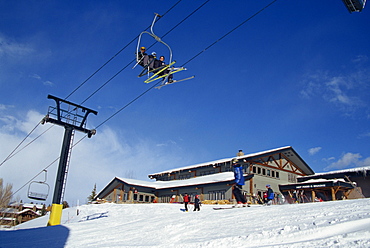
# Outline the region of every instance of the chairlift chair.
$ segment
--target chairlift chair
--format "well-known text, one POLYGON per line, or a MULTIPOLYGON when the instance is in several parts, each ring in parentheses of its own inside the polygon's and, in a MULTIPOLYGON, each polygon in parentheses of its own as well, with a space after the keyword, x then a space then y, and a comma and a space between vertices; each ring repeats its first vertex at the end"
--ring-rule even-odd
POLYGON ((45 180, 43 181, 33 181, 29 184, 28 191, 28 198, 41 201, 45 201, 47 198, 49 193, 50 187, 46 182, 47 176, 47 172, 48 171, 44 170, 45 174, 45 180))

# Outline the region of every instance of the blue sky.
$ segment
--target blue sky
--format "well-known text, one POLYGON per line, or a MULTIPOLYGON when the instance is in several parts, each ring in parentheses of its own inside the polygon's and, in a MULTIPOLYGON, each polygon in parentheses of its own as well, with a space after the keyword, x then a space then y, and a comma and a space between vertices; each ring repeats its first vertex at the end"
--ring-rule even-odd
MULTIPOLYGON (((96 182, 99 191, 115 176, 149 180, 146 175, 168 169, 234 156, 239 149, 251 153, 289 145, 294 148, 315 172, 319 172, 370 165, 370 35, 368 31, 370 16, 367 6, 361 13, 349 13, 341 0, 320 2, 304 1, 278 1, 189 62, 195 56, 269 3, 270 1, 231 1, 211 0, 169 33, 162 40, 171 46, 177 66, 185 64, 188 70, 174 75, 178 79, 195 75, 194 79, 150 91, 106 122, 115 113, 153 85, 144 84, 142 78, 138 78, 139 68, 133 69, 134 63, 127 66, 133 58, 137 43, 129 43, 150 25, 155 13, 163 14, 177 3, 153 28, 160 38, 205 2, 184 0, 179 1, 164 1, 99 1, 32 1, 0 2, 0 9, 0 158, 2 162, 46 114, 49 106, 55 103, 47 98, 48 93, 64 99, 73 92, 68 100, 98 111, 98 116, 89 115, 88 128, 100 126, 92 139, 85 139, 73 149, 65 200, 84 202, 96 182), (77 87, 126 45, 129 45, 94 76, 74 92, 77 87), (124 70, 108 82, 118 72, 126 66, 124 70)), ((0 175, 17 189, 59 156, 64 129, 56 126, 0 166, 0 175)), ((165 46, 157 44, 148 50, 169 57, 165 46)), ((49 128, 51 123, 38 127, 26 142, 30 141, 49 128)), ((48 168, 48 183, 54 186, 56 163, 48 168)), ((141 44, 148 47, 155 41, 146 35, 141 44)), ((24 188, 17 196, 25 198, 24 188)), ((77 133, 75 142, 84 136, 77 133)))

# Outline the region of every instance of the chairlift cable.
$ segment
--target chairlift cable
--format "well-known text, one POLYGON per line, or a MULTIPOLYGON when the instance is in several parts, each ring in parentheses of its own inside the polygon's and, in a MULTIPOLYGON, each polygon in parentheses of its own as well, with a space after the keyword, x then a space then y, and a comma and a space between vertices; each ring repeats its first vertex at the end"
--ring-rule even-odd
MULTIPOLYGON (((75 89, 63 100, 65 100, 67 99, 72 95, 88 81, 103 68, 115 58, 132 43, 137 39, 139 35, 138 35, 134 38, 122 48, 114 55, 108 60, 100 67, 93 73, 84 81, 75 89)), ((163 14, 160 16, 162 17, 164 16, 171 11, 174 7, 178 5, 182 0, 180 0, 177 2, 172 6, 163 14)), ((148 26, 145 30, 149 29, 152 26, 148 26)), ((162 18, 160 18, 156 20, 156 22, 160 20, 162 18)))
MULTIPOLYGON (((14 192, 13 193, 11 196, 12 197, 18 192, 30 183, 38 176, 44 171, 46 170, 56 162, 60 159, 60 156, 58 157, 47 166, 43 169, 37 174, 26 183, 17 190, 14 192)), ((88 136, 86 135, 84 135, 81 139, 72 145, 72 148, 78 144, 84 139, 88 136)))
MULTIPOLYGON (((159 84, 159 82, 148 89, 139 95, 119 110, 105 120, 101 123, 94 129, 96 129, 103 125, 103 124, 107 122, 120 112, 136 101, 155 87, 159 84)), ((66 99, 76 92, 76 91, 99 71, 111 61, 130 44, 137 39, 139 35, 138 35, 123 48, 97 70, 64 99, 66 99)), ((136 59, 134 59, 119 71, 101 86, 95 91, 87 98, 80 104, 82 104, 85 102, 95 94, 102 88, 131 64, 136 59)), ((208 0, 186 17, 163 36, 164 37, 176 28, 187 19, 196 12, 207 3, 211 0, 208 0)), ((46 167, 34 177, 12 194, 14 195, 27 185, 35 178, 57 161, 61 157, 58 157, 50 164, 46 167)), ((180 0, 176 3, 168 10, 160 16, 162 17, 172 10, 172 9, 183 0, 180 0)), ((87 134, 72 146, 72 149, 76 145, 80 143, 83 139, 87 137, 87 134)), ((149 46, 152 47, 156 42, 149 46)), ((160 18, 156 20, 157 22, 160 18)), ((150 25, 147 29, 151 27, 150 25)))
POLYGON ((4 161, 0 163, 0 167, 1 166, 8 160, 16 154, 14 154, 15 152, 22 144, 34 131, 40 124, 40 121, 26 136, 13 150, 4 160, 4 161))
POLYGON ((47 169, 51 166, 56 162, 58 161, 60 157, 57 158, 42 170, 27 182, 17 190, 14 192, 13 193, 11 197, 12 197, 18 192, 30 183, 38 176, 47 169))
MULTIPOLYGON (((274 0, 263 8, 247 19, 230 31, 214 42, 199 53, 194 56, 183 65, 185 65, 213 46, 227 36, 237 29, 256 16, 266 9, 278 0, 274 0)), ((124 106, 109 117, 97 126, 95 129, 97 129, 107 122, 123 110, 132 104, 151 90, 156 87, 159 83, 160 82, 158 82, 135 98, 124 106)), ((114 78, 130 65, 134 60, 132 60, 129 64, 124 67, 99 88, 95 92, 82 102, 83 103, 87 101, 90 98, 97 92, 107 84, 114 78)), ((166 35, 172 31, 193 14, 211 0, 207 0, 206 2, 184 19, 177 25, 168 32, 164 35, 166 35)), ((13 195, 18 192, 46 169, 49 167, 59 159, 59 157, 56 159, 43 170, 34 177, 23 186, 19 189, 13 193, 13 195)), ((84 137, 80 139, 77 143, 72 146, 73 147, 83 140, 83 139, 87 137, 87 135, 84 136, 84 137)))
MULTIPOLYGON (((139 35, 138 35, 133 39, 121 49, 107 61, 93 73, 84 81, 69 94, 64 100, 68 99, 73 94, 86 83, 110 62, 115 58, 132 43, 137 39, 139 35)), ((16 154, 15 152, 22 144, 32 133, 38 127, 40 123, 38 123, 34 129, 24 138, 8 156, 8 157, 4 159, 4 161, 0 163, 0 167, 1 166, 12 157, 22 150, 31 143, 37 139, 40 135, 19 151, 16 154)), ((97 92, 113 79, 115 77, 124 70, 127 66, 126 67, 122 69, 115 75, 85 100, 82 103, 86 102, 89 98, 97 92)), ((161 18, 156 19, 156 22, 168 13, 179 4, 182 0, 179 0, 179 1, 169 8, 165 13, 161 15, 161 18)), ((149 29, 152 26, 148 26, 145 30, 149 29)), ((43 132, 42 134, 49 130, 50 128, 43 132)), ((133 61, 129 62, 132 63, 133 61)))
MULTIPOLYGON (((55 126, 54 124, 49 127, 49 128, 44 131, 39 135, 32 140, 16 152, 15 152, 21 144, 18 145, 13 151, 0 165, 0 166, 5 163, 5 162, 13 157, 24 149, 35 141, 44 134, 48 131, 55 126)), ((22 142, 23 144, 23 141, 22 142)))
MULTIPOLYGON (((82 102, 80 103, 81 105, 91 98, 94 95, 104 87, 117 76, 124 70, 132 64, 136 59, 133 59, 125 66, 121 69, 114 75, 103 84, 82 102)), ((188 15, 177 24, 164 35, 161 37, 163 38, 175 29, 186 20, 189 18, 205 5, 205 4, 209 2, 211 0, 208 0, 206 1, 196 9, 188 15)), ((157 41, 147 47, 150 48, 155 45, 158 41, 157 41)), ((162 17, 170 11, 177 3, 173 6, 173 7, 164 14, 160 16, 162 17)), ((139 35, 134 39, 136 39, 141 35, 139 35)), ((152 25, 146 29, 146 30, 150 28, 152 25)), ((156 20, 157 22, 160 18, 156 20)), ((130 45, 132 42, 131 40, 130 45)), ((178 4, 180 2, 179 0, 178 4)))
POLYGON ((249 17, 241 23, 234 28, 218 39, 211 44, 203 50, 194 56, 182 65, 182 67, 184 66, 200 55, 204 52, 206 51, 217 43, 236 30, 256 16, 265 10, 278 0, 274 0, 268 4, 251 16, 249 17))

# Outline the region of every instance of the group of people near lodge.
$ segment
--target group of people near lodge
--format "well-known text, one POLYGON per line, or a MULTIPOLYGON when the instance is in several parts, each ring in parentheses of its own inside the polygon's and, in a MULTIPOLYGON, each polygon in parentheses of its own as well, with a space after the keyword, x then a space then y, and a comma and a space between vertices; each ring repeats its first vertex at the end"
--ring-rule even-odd
MULTIPOLYGON (((250 207, 250 205, 248 204, 244 195, 242 192, 242 188, 245 183, 243 172, 243 168, 241 164, 239 162, 237 158, 233 158, 232 162, 234 173, 234 183, 232 187, 232 192, 236 200, 236 204, 232 207, 250 207)), ((267 205, 271 205, 274 198, 274 193, 269 184, 267 185, 266 186, 266 190, 264 194, 263 200, 263 204, 267 205)), ((200 207, 201 203, 198 195, 195 196, 194 205, 194 211, 200 211, 200 207)), ((188 211, 188 205, 191 201, 190 197, 186 192, 183 198, 183 199, 185 206, 185 211, 188 211)), ((238 154, 239 157, 242 152, 241 149, 238 154)))

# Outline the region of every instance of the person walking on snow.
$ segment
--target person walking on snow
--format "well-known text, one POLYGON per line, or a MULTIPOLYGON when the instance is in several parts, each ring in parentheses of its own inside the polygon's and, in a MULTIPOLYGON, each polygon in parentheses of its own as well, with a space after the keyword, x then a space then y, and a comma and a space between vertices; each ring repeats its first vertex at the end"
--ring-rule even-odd
POLYGON ((201 202, 199 198, 199 195, 197 195, 195 196, 194 205, 194 210, 192 211, 200 211, 200 208, 201 202))
POLYGON ((234 171, 235 185, 234 183, 232 192, 234 195, 238 204, 234 206, 240 207, 242 206, 244 207, 248 206, 246 203, 245 197, 243 195, 241 191, 242 187, 245 183, 244 181, 243 170, 242 166, 239 164, 237 159, 233 159, 232 164, 233 162, 234 171))
POLYGON ((190 195, 189 197, 187 193, 186 192, 183 198, 183 199, 185 206, 185 211, 188 212, 188 205, 190 201, 190 195))

